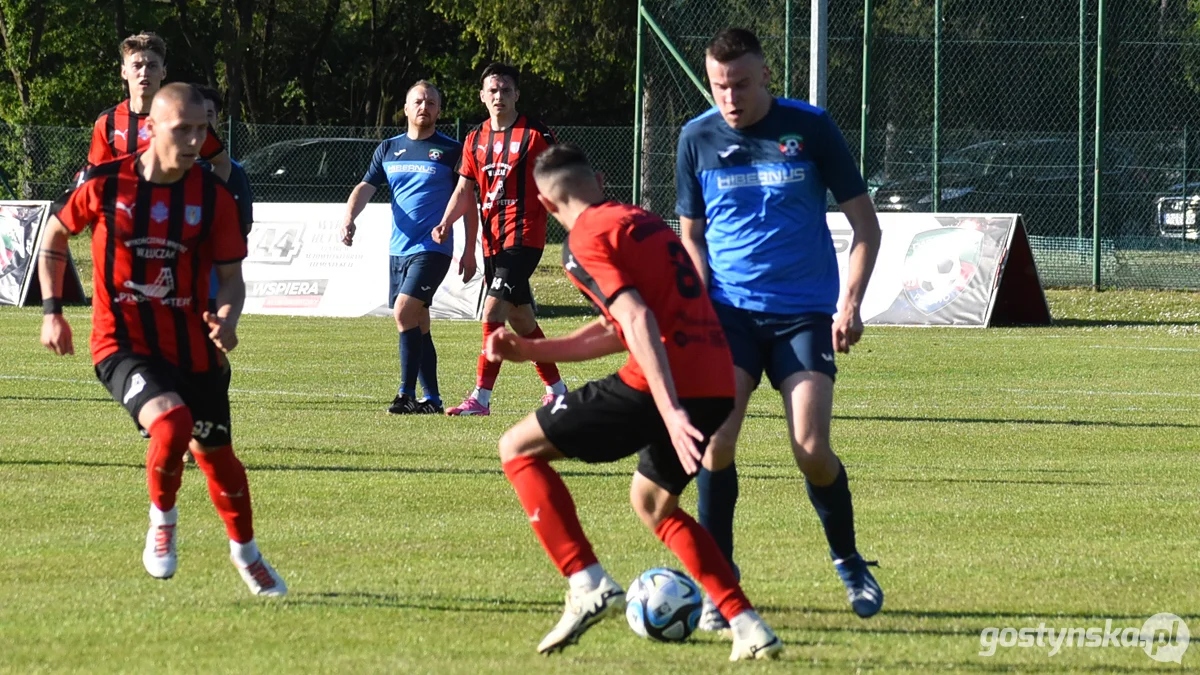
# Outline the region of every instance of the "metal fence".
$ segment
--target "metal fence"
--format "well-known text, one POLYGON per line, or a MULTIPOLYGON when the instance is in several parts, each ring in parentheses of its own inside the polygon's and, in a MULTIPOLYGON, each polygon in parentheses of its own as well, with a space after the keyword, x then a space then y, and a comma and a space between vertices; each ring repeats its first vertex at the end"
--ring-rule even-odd
MULTIPOLYGON (((294 126, 238 124, 225 126, 219 130, 233 158, 244 164, 257 201, 344 202, 365 172, 379 141, 405 132, 401 127, 294 126)), ((30 199, 55 199, 67 189, 86 160, 92 129, 41 127, 0 127, 0 195, 30 199)), ((624 201, 632 200, 632 127, 555 127, 559 140, 581 145, 605 175, 605 187, 610 197, 624 201)), ((438 126, 440 131, 461 141, 472 125, 462 120, 438 126)), ((566 231, 553 221, 547 236, 551 242, 560 242, 566 231)), ((373 200, 387 202, 391 196, 386 189, 377 193, 373 200)))
MULTIPOLYGON (((1049 3, 1042 0, 862 0, 828 3, 827 107, 858 156, 880 211, 1023 212, 1044 284, 1200 289, 1200 161, 1200 4, 1174 1, 1106 0, 1049 3)), ((811 2, 795 0, 642 0, 639 4, 637 174, 640 203, 662 213, 674 212, 674 151, 681 125, 709 107, 702 54, 707 41, 722 28, 739 25, 756 31, 764 45, 775 94, 808 99, 811 2)))

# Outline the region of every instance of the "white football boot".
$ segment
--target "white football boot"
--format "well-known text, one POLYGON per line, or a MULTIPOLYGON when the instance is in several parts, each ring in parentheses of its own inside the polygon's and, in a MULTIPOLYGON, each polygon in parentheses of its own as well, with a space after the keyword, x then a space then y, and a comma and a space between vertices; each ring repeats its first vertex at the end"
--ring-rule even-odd
POLYGON ((751 623, 749 627, 740 632, 735 628, 733 632, 733 647, 729 661, 773 659, 778 658, 783 649, 783 643, 764 621, 757 619, 751 623))
POLYGON ((231 558, 240 575, 253 594, 261 596, 274 597, 280 597, 287 594, 287 585, 281 577, 260 554, 255 562, 247 566, 240 565, 237 560, 231 558))
POLYGON ((175 574, 178 562, 176 529, 177 525, 177 510, 173 508, 166 512, 160 511, 152 505, 150 511, 151 524, 146 536, 146 542, 142 558, 145 569, 153 577, 164 580, 169 579, 175 574))
POLYGON ((594 591, 578 593, 567 591, 564 614, 556 626, 546 635, 537 648, 538 653, 550 654, 578 641, 579 637, 593 625, 609 615, 621 615, 625 607, 625 591, 606 574, 594 591))

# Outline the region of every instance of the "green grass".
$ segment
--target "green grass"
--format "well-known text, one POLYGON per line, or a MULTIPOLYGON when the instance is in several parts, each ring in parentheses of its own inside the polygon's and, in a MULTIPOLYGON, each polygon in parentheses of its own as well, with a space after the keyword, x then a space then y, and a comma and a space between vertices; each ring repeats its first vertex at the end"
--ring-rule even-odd
MULTIPOLYGON (((529 365, 505 365, 490 419, 394 418, 382 412, 396 385, 395 334, 391 321, 246 317, 234 363, 235 444, 251 475, 259 542, 293 592, 276 603, 250 597, 227 559, 224 533, 196 470, 189 470, 180 499, 180 570, 169 583, 146 577, 139 558, 145 525, 144 442, 93 376, 88 356, 54 358, 38 345, 38 312, 3 308, 0 317, 0 671, 689 673, 746 671, 747 666, 726 663, 728 645, 703 635, 675 647, 638 640, 620 620, 599 625, 565 655, 542 659, 532 649, 559 616, 564 585, 538 545, 497 462, 498 436, 535 405, 541 388, 529 365)), ((826 554, 822 535, 788 451, 778 398, 768 390, 755 395, 739 452, 742 484, 736 532, 746 591, 788 644, 783 662, 752 667, 757 673, 806 671, 1129 672, 1164 670, 1139 649, 1003 649, 988 659, 977 654, 984 627, 1130 625, 1161 611, 1183 615, 1200 634, 1196 514, 1200 481, 1200 296, 1176 293, 1054 291, 1048 295, 1059 325, 1037 330, 872 329, 852 355, 841 359, 834 427, 835 446, 850 469, 861 550, 878 560, 888 606, 870 622, 852 616, 826 554)), ((631 512, 626 500, 632 461, 609 465, 560 464, 597 552, 617 579, 626 583, 646 567, 677 563, 631 512)), ((480 331, 474 323, 436 323, 443 392, 452 400, 470 390, 480 331)), ((554 268, 558 251, 548 251, 536 285, 548 314, 546 333, 561 334, 587 320, 577 295, 554 268)), ((620 359, 563 366, 572 387, 612 371, 620 359)), ((90 325, 86 309, 67 310, 82 353, 90 325)), ((1200 664, 1195 647, 1184 656, 1184 667, 1200 664)))

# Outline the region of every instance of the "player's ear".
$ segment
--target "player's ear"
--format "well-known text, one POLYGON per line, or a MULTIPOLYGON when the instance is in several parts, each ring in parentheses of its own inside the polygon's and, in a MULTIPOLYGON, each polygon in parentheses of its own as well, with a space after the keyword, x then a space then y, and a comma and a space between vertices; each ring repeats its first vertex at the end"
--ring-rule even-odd
POLYGON ((603 172, 599 171, 594 171, 594 176, 598 187, 602 194, 604 192, 605 182, 605 176, 603 172))
POLYGON ((539 192, 537 195, 538 200, 549 213, 554 214, 559 210, 556 204, 539 192))
POLYGON ((763 69, 763 85, 769 85, 771 77, 771 72, 769 67, 764 62, 763 69))

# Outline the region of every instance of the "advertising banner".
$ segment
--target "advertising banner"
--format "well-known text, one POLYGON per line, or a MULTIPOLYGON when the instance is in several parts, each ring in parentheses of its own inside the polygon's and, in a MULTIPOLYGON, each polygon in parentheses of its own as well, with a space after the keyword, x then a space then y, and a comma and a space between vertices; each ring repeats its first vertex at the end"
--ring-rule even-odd
MULTIPOLYGON (((0 305, 24 306, 41 302, 40 282, 37 273, 37 257, 51 202, 0 201, 0 305)), ((68 250, 68 259, 63 281, 62 298, 66 303, 81 303, 85 301, 85 296, 76 268, 68 250)))
MULTIPOLYGON (((878 259, 861 309, 863 322, 872 325, 938 326, 1049 325, 1049 311, 1020 216, 1011 214, 882 214, 878 215, 883 235, 878 259)), ((837 250, 844 295, 853 232, 842 213, 829 213, 827 220, 837 250)))
MULTIPOLYGON (((254 208, 255 220, 248 244, 248 256, 243 266, 247 290, 245 313, 315 316, 353 317, 391 312, 388 307, 391 216, 389 204, 368 204, 356 221, 357 228, 353 246, 347 247, 341 241, 341 224, 346 204, 328 203, 299 204, 291 203, 255 203, 254 208)), ((434 297, 431 313, 439 318, 476 319, 483 292, 481 247, 476 247, 479 273, 466 284, 456 274, 465 236, 463 224, 455 223, 455 259, 443 285, 434 297)))

